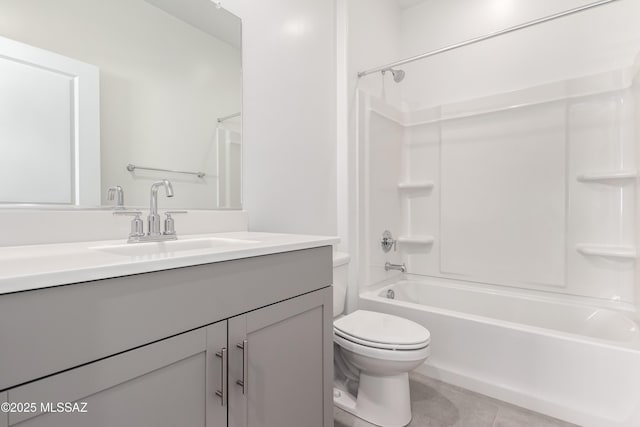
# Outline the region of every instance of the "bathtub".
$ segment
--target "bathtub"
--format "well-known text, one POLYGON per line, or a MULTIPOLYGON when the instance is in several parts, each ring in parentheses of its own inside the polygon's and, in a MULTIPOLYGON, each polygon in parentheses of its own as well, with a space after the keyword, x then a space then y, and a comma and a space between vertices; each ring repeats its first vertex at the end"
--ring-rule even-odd
POLYGON ((480 289, 478 285, 429 278, 418 280, 402 280, 392 284, 370 288, 360 294, 359 308, 399 315, 424 325, 431 333, 432 356, 417 370, 423 374, 523 407, 584 426, 640 427, 640 332, 631 312, 598 307, 580 303, 569 297, 549 297, 504 290, 480 289))

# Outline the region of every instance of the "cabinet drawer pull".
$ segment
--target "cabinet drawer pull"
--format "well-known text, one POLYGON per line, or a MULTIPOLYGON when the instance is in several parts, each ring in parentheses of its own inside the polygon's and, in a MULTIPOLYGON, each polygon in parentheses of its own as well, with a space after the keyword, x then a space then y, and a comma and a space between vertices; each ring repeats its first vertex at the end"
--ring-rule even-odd
POLYGON ((243 342, 237 344, 237 348, 242 349, 243 358, 243 362, 242 379, 236 381, 236 384, 241 386, 243 394, 246 394, 248 375, 248 341, 243 339, 243 342))
POLYGON ((216 356, 221 359, 221 389, 216 391, 216 395, 220 397, 221 402, 221 406, 226 406, 227 402, 227 395, 228 383, 227 368, 228 364, 227 359, 227 348, 222 348, 221 351, 216 353, 216 356))

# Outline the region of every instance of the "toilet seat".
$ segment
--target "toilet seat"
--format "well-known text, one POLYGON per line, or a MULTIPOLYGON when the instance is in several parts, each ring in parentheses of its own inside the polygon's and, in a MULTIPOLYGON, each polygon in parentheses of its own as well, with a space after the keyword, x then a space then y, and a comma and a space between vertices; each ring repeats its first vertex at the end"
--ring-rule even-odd
POLYGON ((381 350, 406 351, 423 349, 430 344, 430 332, 422 326, 409 320, 384 313, 373 312, 365 310, 358 310, 348 315, 337 319, 334 323, 334 336, 355 344, 381 350))
POLYGON ((372 359, 377 359, 386 363, 411 362, 426 359, 430 354, 431 349, 428 345, 422 348, 409 350, 403 350, 395 351, 395 350, 372 347, 357 343, 351 341, 334 333, 334 342, 344 350, 350 351, 352 353, 372 359))

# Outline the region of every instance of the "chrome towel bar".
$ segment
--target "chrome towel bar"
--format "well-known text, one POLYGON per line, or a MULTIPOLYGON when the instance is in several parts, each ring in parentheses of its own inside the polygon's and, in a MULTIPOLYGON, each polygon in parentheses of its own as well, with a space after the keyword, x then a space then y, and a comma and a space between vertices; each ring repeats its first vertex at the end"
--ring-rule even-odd
POLYGON ((241 116, 241 114, 239 111, 238 113, 230 114, 230 115, 218 118, 216 122, 221 123, 229 119, 241 116))
POLYGON ((156 168, 136 165, 132 164, 127 164, 126 168, 130 173, 138 169, 156 171, 175 173, 182 174, 195 175, 200 178, 204 178, 206 175, 206 173, 199 171, 195 172, 189 171, 171 170, 171 169, 156 168))

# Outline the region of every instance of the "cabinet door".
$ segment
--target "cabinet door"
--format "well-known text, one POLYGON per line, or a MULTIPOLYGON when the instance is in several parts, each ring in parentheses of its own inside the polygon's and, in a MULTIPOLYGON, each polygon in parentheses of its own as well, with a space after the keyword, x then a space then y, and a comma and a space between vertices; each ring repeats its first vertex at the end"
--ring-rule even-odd
POLYGON ((331 287, 320 290, 229 319, 229 386, 230 392, 229 427, 333 427, 332 396, 333 369, 332 352, 332 296, 331 287))
POLYGON ((211 358, 208 349, 219 347, 221 336, 223 347, 226 340, 226 325, 225 321, 132 350, 9 390, 7 399, 11 403, 34 403, 36 411, 9 413, 8 426, 33 427, 178 427, 187 426, 226 427, 226 408, 207 404, 211 390, 219 383, 220 369, 211 369, 221 364, 211 358), (78 403, 76 407, 87 412, 58 412, 57 404, 66 402, 78 403))
MULTIPOLYGON (((228 376, 227 372, 228 366, 227 325, 227 321, 221 321, 206 328, 207 349, 206 354, 206 427, 227 427, 228 392, 228 376)), ((181 426, 186 426, 189 424, 184 424, 181 426)))
MULTIPOLYGON (((4 412, 5 411, 0 411, 0 427, 7 427, 8 425, 8 413, 4 412)), ((2 392, 4 393, 0 393, 0 404, 2 404, 8 402, 8 399, 7 392, 2 392)))

